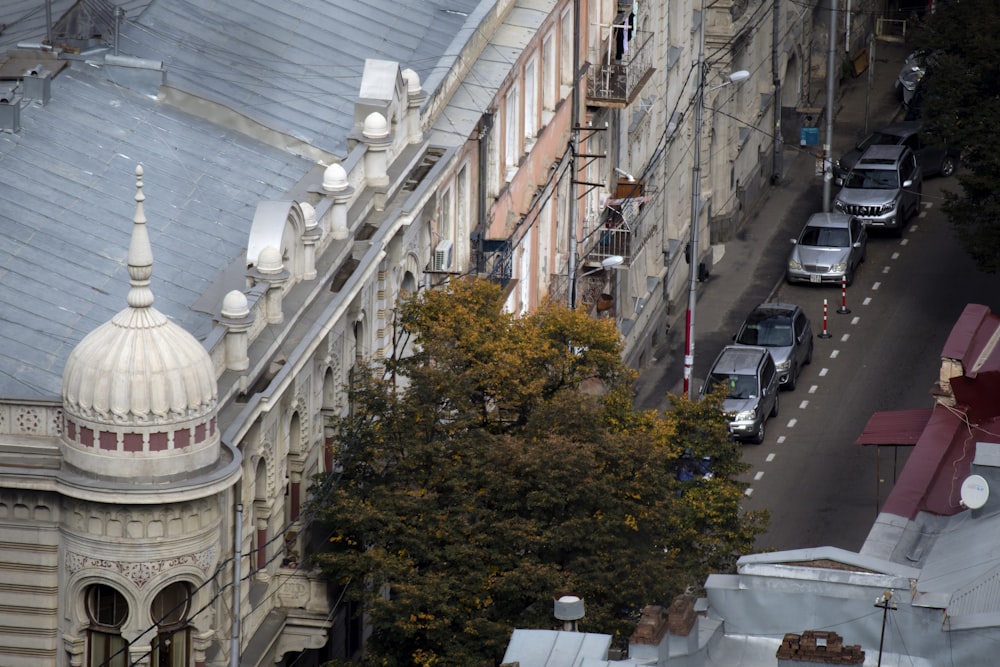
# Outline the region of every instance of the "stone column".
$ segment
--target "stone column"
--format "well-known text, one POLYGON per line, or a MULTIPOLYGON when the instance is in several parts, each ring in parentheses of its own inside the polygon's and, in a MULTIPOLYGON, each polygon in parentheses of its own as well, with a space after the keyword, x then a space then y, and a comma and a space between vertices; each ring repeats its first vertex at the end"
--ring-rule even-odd
POLYGON ((225 349, 225 362, 227 370, 240 371, 245 370, 249 367, 248 348, 249 336, 248 332, 255 319, 249 310, 246 296, 238 290, 232 290, 225 296, 221 313, 223 325, 227 327, 227 332, 224 343, 225 349))
POLYGON ((402 71, 403 78, 407 85, 407 98, 406 125, 407 136, 409 144, 420 144, 423 140, 421 124, 420 108, 427 98, 426 92, 422 91, 419 75, 413 70, 408 68, 402 71))
POLYGON ((268 324, 279 324, 283 322, 282 300, 283 288, 289 277, 288 271, 284 269, 282 257, 279 250, 271 246, 267 246, 261 250, 256 266, 250 272, 250 278, 253 284, 266 283, 267 287, 265 295, 265 311, 268 324))
POLYGON ((302 202, 298 204, 304 216, 305 229, 302 237, 304 260, 303 272, 302 276, 303 280, 314 280, 317 275, 315 263, 316 253, 316 246, 321 237, 321 232, 317 222, 315 210, 312 205, 307 202, 302 202))
POLYGON ((373 187, 385 187, 389 186, 388 165, 388 150, 392 143, 392 139, 386 119, 383 115, 375 111, 365 118, 362 134, 367 145, 367 150, 364 157, 365 174, 367 184, 373 187))
POLYGON ((322 189, 331 200, 330 214, 330 230, 331 238, 335 240, 346 240, 350 234, 348 223, 348 203, 354 193, 354 188, 349 185, 345 169, 337 162, 327 167, 323 175, 322 189))

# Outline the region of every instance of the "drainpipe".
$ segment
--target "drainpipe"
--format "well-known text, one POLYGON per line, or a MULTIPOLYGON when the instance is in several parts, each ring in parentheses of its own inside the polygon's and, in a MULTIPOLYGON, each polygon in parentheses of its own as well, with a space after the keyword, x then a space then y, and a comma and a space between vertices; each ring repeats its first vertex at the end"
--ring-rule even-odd
POLYGON ((494 114, 488 112, 483 114, 478 139, 478 166, 479 176, 478 199, 478 228, 479 232, 477 242, 477 273, 481 274, 485 272, 484 242, 487 230, 486 225, 486 212, 488 173, 488 144, 491 132, 494 125, 494 114))
POLYGON ((243 514, 243 504, 237 504, 235 515, 233 576, 233 593, 232 610, 233 616, 232 620, 230 662, 231 667, 239 667, 240 657, 240 607, 241 573, 242 528, 243 514))

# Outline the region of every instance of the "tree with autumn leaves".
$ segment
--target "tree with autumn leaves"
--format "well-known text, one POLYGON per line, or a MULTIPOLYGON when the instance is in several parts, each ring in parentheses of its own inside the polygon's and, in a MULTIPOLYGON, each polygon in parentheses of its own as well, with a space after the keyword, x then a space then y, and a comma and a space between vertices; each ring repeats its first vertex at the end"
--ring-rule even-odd
POLYGON ((766 515, 740 510, 745 485, 734 478, 745 469, 715 396, 699 403, 672 395, 670 411, 637 411, 633 408, 630 386, 634 376, 621 361, 620 338, 612 323, 552 304, 520 318, 504 311, 502 291, 488 281, 460 280, 445 289, 425 291, 403 304, 398 317, 403 335, 412 337, 414 355, 381 364, 351 386, 351 415, 335 422, 338 469, 316 483, 316 509, 331 534, 329 546, 315 558, 346 600, 358 603, 372 632, 366 647, 366 665, 497 665, 514 628, 553 628, 553 600, 568 593, 584 598, 587 611, 580 630, 612 634, 624 645, 645 604, 668 604, 679 592, 699 587, 710 572, 731 571, 737 557, 751 550, 755 536, 765 528, 766 515), (711 457, 713 476, 680 481, 677 473, 683 462, 711 457))

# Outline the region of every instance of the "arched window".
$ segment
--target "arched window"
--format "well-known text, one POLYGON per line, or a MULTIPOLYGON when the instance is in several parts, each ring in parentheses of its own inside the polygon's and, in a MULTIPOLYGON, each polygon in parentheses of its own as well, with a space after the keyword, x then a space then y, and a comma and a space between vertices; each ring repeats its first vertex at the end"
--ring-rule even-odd
POLYGON ((170 584, 157 594, 152 603, 150 613, 157 626, 157 634, 152 647, 151 663, 152 667, 188 667, 190 650, 190 629, 187 624, 191 603, 191 592, 190 585, 184 581, 170 584))
POLYGON ((112 587, 104 584, 93 584, 86 589, 86 610, 90 624, 88 632, 88 667, 126 667, 128 660, 127 644, 119 630, 128 617, 129 611, 127 602, 122 594, 112 587))

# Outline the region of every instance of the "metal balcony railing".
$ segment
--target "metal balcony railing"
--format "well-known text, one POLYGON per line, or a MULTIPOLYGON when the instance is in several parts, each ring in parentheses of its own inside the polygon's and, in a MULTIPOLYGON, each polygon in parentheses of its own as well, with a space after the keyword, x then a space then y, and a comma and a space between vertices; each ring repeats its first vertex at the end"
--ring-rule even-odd
POLYGON ((637 31, 619 60, 615 59, 610 50, 588 69, 587 80, 587 104, 593 106, 623 108, 634 100, 654 71, 653 62, 653 46, 652 33, 637 31))

